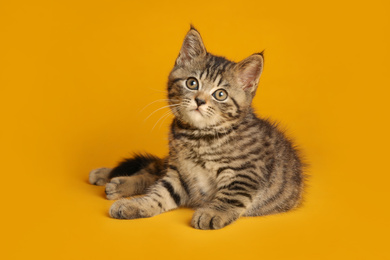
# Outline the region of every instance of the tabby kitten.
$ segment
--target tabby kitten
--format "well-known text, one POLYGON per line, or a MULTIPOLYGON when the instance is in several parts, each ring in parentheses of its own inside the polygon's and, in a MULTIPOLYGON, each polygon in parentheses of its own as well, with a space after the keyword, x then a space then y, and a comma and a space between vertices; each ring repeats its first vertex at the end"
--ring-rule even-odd
POLYGON ((284 212, 294 208, 300 203, 303 186, 302 165, 295 149, 282 133, 272 124, 265 120, 257 118, 251 106, 263 67, 263 53, 256 53, 238 63, 207 53, 198 30, 191 28, 185 38, 174 67, 169 76, 168 89, 169 102, 174 116, 169 135, 169 156, 163 159, 150 155, 137 155, 133 158, 125 160, 114 169, 102 168, 91 171, 89 179, 92 184, 105 185, 108 199, 120 199, 114 203, 109 212, 111 217, 121 219, 130 219, 150 217, 180 207, 191 207, 196 209, 191 222, 192 227, 199 229, 219 229, 233 222, 241 216, 258 216, 284 212), (130 199, 121 198, 147 193, 145 195, 130 199))

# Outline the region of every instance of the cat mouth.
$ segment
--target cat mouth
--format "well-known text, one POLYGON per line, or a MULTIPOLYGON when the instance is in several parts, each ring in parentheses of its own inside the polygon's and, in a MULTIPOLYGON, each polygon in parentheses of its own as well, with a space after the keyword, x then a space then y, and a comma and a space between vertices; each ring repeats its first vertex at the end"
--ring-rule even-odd
POLYGON ((198 109, 200 108, 196 108, 196 109, 191 110, 194 111, 194 112, 199 114, 203 116, 203 114, 201 110, 198 109))

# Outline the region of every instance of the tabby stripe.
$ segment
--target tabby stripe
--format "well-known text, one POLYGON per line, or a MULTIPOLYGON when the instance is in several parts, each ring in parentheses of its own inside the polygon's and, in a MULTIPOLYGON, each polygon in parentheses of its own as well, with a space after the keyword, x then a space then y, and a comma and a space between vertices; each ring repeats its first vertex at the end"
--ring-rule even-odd
POLYGON ((260 129, 258 122, 254 122, 250 123, 243 123, 245 124, 245 128, 241 130, 243 131, 241 132, 247 132, 251 129, 253 128, 260 129))
MULTIPOLYGON (((208 141, 218 140, 217 138, 216 140, 216 135, 208 134, 202 135, 198 135, 183 133, 177 133, 174 129, 174 125, 172 128, 172 134, 173 134, 175 138, 179 139, 179 138, 183 137, 190 140, 198 140, 200 139, 208 141)), ((220 138, 228 135, 234 131, 233 129, 230 129, 225 132, 221 133, 218 133, 218 137, 220 138)))
POLYGON ((171 128, 171 132, 174 137, 174 139, 179 139, 183 137, 183 134, 179 133, 177 133, 175 129, 175 126, 172 122, 171 128))
POLYGON ((231 193, 223 191, 220 193, 223 194, 227 196, 236 196, 238 195, 246 197, 250 199, 251 200, 252 200, 252 196, 250 194, 242 192, 237 192, 231 193))
POLYGON ((204 70, 200 73, 199 78, 200 79, 201 79, 203 74, 204 74, 205 70, 204 70))
POLYGON ((233 181, 233 182, 229 184, 228 189, 230 189, 230 187, 234 187, 236 185, 241 185, 245 187, 247 187, 253 190, 255 190, 257 187, 256 186, 245 182, 239 181, 233 181))
POLYGON ((177 172, 179 172, 176 166, 172 165, 169 165, 168 167, 173 170, 177 172))
POLYGON ((238 128, 242 133, 246 133, 246 135, 242 135, 237 138, 237 141, 240 141, 248 138, 251 137, 259 132, 259 129, 257 124, 255 123, 248 124, 245 122, 244 121, 241 125, 243 128, 240 129, 238 128), (249 131, 254 128, 256 129, 252 132, 249 132, 249 131))
POLYGON ((185 191, 189 196, 190 193, 189 188, 187 184, 184 180, 181 174, 177 168, 176 166, 170 165, 169 164, 169 168, 177 172, 179 177, 180 182, 185 191))
POLYGON ((252 202, 252 196, 250 194, 241 192, 238 192, 234 194, 236 195, 240 195, 246 197, 248 197, 252 202))
POLYGON ((266 168, 270 174, 273 170, 275 165, 275 161, 272 157, 269 161, 270 162, 265 164, 266 168))
POLYGON ((242 147, 246 147, 255 145, 255 143, 256 145, 258 140, 256 137, 252 138, 249 140, 250 141, 244 144, 242 144, 242 147))
POLYGON ((220 75, 218 70, 215 70, 215 73, 213 73, 213 77, 212 82, 215 82, 218 76, 219 75, 220 75))
MULTIPOLYGON (((258 133, 258 129, 254 129, 254 131, 249 132, 249 130, 245 133, 249 133, 248 134, 239 136, 236 140, 237 141, 243 141, 249 138, 252 138, 252 140, 254 135, 255 137, 258 133)), ((259 143, 258 141, 257 145, 259 143)))
MULTIPOLYGON (((253 171, 248 171, 248 173, 251 173, 255 178, 256 176, 256 180, 259 182, 257 183, 261 185, 259 186, 265 186, 266 182, 266 178, 265 180, 264 176, 260 175, 257 173, 253 171)), ((260 167, 260 170, 262 174, 262 168, 264 167, 260 167)))
POLYGON ((176 193, 175 192, 173 187, 170 183, 165 180, 161 180, 162 185, 167 189, 170 194, 170 195, 175 202, 179 207, 180 203, 180 199, 181 200, 180 196, 176 193))
POLYGON ((259 173, 252 170, 249 170, 246 172, 246 176, 250 177, 256 181, 257 183, 261 183, 261 179, 262 179, 261 175, 259 175, 259 173))
MULTIPOLYGON (((296 205, 298 201, 297 200, 299 197, 299 193, 301 193, 297 190, 293 190, 295 191, 292 191, 290 195, 286 198, 283 200, 282 204, 292 203, 290 202, 294 201, 293 205, 287 205, 291 208, 295 205, 296 205)), ((287 210, 290 208, 286 209, 287 210)))
MULTIPOLYGON (((222 150, 224 151, 220 151, 211 153, 204 152, 206 153, 200 153, 199 155, 203 157, 208 157, 224 155, 228 153, 230 153, 234 151, 226 150, 222 150)), ((257 140, 256 138, 251 138, 250 141, 242 145, 243 147, 248 146, 254 145, 257 140)), ((218 161, 218 159, 212 159, 214 158, 209 159, 205 158, 205 160, 212 161, 214 161, 212 160, 218 161)), ((230 159, 228 158, 227 158, 225 159, 230 159)), ((238 140, 237 138, 236 140, 238 140)))
POLYGON ((283 181, 278 190, 275 194, 264 201, 260 204, 260 206, 264 206, 272 202, 273 202, 279 198, 285 190, 285 189, 287 182, 286 173, 287 172, 283 171, 283 181))
MULTIPOLYGON (((246 191, 248 190, 244 188, 239 186, 235 186, 233 187, 228 187, 229 191, 246 191)), ((219 188, 219 190, 227 188, 226 186, 219 188)))
POLYGON ((172 87, 179 81, 184 80, 184 78, 178 78, 173 80, 169 82, 168 83, 168 94, 170 95, 174 93, 171 93, 172 87))
POLYGON ((223 160, 231 162, 233 160, 239 160, 246 159, 250 156, 246 155, 240 155, 242 156, 230 157, 220 157, 217 159, 206 159, 207 161, 218 162, 223 160))
POLYGON ((297 202, 296 199, 297 195, 298 197, 299 192, 292 192, 288 197, 284 199, 281 203, 279 202, 273 207, 272 207, 264 212, 264 215, 272 212, 275 210, 277 210, 279 212, 281 212, 289 210, 295 206, 297 202), (292 205, 288 203, 292 201, 295 196, 295 200, 293 204, 292 205))
POLYGON ((231 99, 236 107, 237 109, 237 113, 241 113, 240 107, 239 106, 236 100, 232 97, 231 98, 231 99))
POLYGON ((224 203, 232 205, 238 207, 245 207, 245 206, 241 201, 233 199, 221 198, 215 198, 218 200, 224 203))
POLYGON ((162 206, 161 202, 154 198, 152 198, 153 201, 157 203, 158 207, 160 207, 162 210, 162 206))
POLYGON ((209 74, 210 64, 207 64, 206 67, 206 73, 205 78, 207 78, 209 74))
POLYGON ((221 167, 217 170, 217 174, 216 177, 218 177, 221 172, 227 169, 230 169, 235 171, 239 171, 244 170, 250 168, 256 169, 256 167, 252 164, 248 162, 238 167, 231 167, 229 166, 221 167))
POLYGON ((212 64, 210 64, 209 69, 210 73, 209 71, 208 77, 211 82, 213 77, 213 76, 216 72, 216 71, 214 67, 215 63, 214 65, 212 64))
POLYGON ((261 166, 260 169, 263 174, 263 175, 265 179, 265 180, 269 181, 270 179, 271 173, 269 172, 268 171, 265 167, 261 166))
MULTIPOLYGON (((216 160, 213 162, 218 162, 222 164, 228 164, 232 162, 233 161, 235 160, 223 159, 221 160, 216 160)), ((257 162, 261 160, 263 160, 263 158, 259 157, 257 157, 249 160, 253 163, 257 162)), ((245 159, 247 158, 242 158, 245 159)))
POLYGON ((229 191, 244 191, 248 192, 248 188, 250 188, 250 190, 256 190, 257 188, 256 186, 243 182, 238 181, 234 181, 228 185, 223 186, 217 189, 220 191, 226 189, 229 191))
POLYGON ((290 204, 293 200, 295 202, 290 206, 291 208, 295 206, 296 206, 299 201, 300 196, 298 195, 300 195, 300 191, 298 190, 294 190, 283 202, 283 203, 290 202, 290 204))
MULTIPOLYGON (((244 136, 241 136, 236 139, 236 141, 245 142, 243 141, 249 140, 247 139, 258 141, 254 144, 260 144, 259 143, 258 139, 259 140, 258 136, 256 136, 256 133, 252 133, 244 136)), ((243 147, 248 147, 246 146, 253 144, 250 142, 246 142, 248 143, 242 144, 243 147)), ((256 145, 257 148, 258 145, 256 145)))
POLYGON ((158 193, 154 191, 152 194, 152 195, 156 195, 158 197, 163 198, 161 197, 163 196, 158 193))
POLYGON ((208 77, 209 72, 209 68, 207 67, 205 71, 205 79, 209 78, 208 77))
POLYGON ((216 73, 215 66, 215 64, 210 64, 210 74, 208 78, 211 80, 209 81, 214 81, 212 79, 214 74, 216 73))
POLYGON ((253 155, 257 155, 264 149, 261 147, 259 148, 258 148, 254 150, 249 152, 249 154, 253 155))
MULTIPOLYGON (((224 154, 229 153, 235 151, 235 150, 229 148, 231 147, 227 147, 231 150, 221 150, 219 149, 209 153, 210 152, 199 153, 199 155, 203 157, 206 156, 213 156, 226 155, 224 154)), ((233 126, 233 131, 234 131, 238 128, 234 128, 233 126)), ((237 140, 236 138, 235 140, 237 140)), ((211 151, 213 151, 212 149, 211 151)))
MULTIPOLYGON (((217 131, 213 128, 206 130, 201 130, 194 128, 191 127, 191 126, 183 124, 184 123, 178 120, 176 118, 171 125, 171 127, 177 127, 177 128, 193 134, 187 134, 197 137, 199 137, 207 135, 214 135, 216 132, 217 131)), ((236 130, 243 125, 245 125, 248 123, 244 122, 242 123, 230 126, 230 123, 229 125, 229 129, 221 128, 220 131, 225 130, 229 130, 231 129, 236 130)), ((222 134, 226 132, 217 132, 222 134)), ((216 109, 210 108, 214 110, 216 109)))
POLYGON ((221 76, 217 85, 218 87, 222 82, 223 77, 221 76))
MULTIPOLYGON (((210 156, 216 156, 223 155, 227 153, 227 151, 223 150, 224 151, 220 151, 212 153, 206 153, 208 152, 204 153, 200 153, 199 155, 203 157, 210 156)), ((230 151, 228 152, 232 152, 234 151, 230 151)))
POLYGON ((210 207, 210 208, 223 212, 223 211, 227 211, 228 209, 225 204, 217 203, 219 204, 215 204, 210 207))
MULTIPOLYGON (((262 149, 263 148, 258 148, 258 149, 251 151, 246 154, 238 156, 231 156, 221 157, 214 159, 207 158, 206 160, 216 162, 223 160, 231 160, 229 161, 236 160, 246 159, 252 155, 257 155, 262 149)), ((221 154, 225 154, 227 153, 223 153, 221 154)))
POLYGON ((229 64, 229 62, 225 62, 225 63, 221 69, 222 72, 220 73, 225 72, 226 69, 229 64))
POLYGON ((240 174, 238 174, 237 177, 239 177, 247 179, 257 184, 260 183, 258 181, 253 179, 250 177, 246 175, 240 174))
POLYGON ((177 78, 173 80, 169 83, 172 84, 174 84, 178 82, 179 81, 184 80, 184 78, 177 78))
POLYGON ((229 121, 233 121, 239 118, 240 116, 240 114, 234 115, 230 112, 229 112, 226 114, 230 117, 225 120, 229 121))

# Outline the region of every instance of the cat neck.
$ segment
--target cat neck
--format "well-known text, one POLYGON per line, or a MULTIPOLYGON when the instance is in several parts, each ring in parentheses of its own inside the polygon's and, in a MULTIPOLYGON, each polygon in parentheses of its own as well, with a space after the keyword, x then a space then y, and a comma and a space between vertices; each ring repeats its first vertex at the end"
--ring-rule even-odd
POLYGON ((192 125, 182 121, 177 118, 174 118, 171 126, 171 130, 175 132, 193 136, 195 138, 199 138, 207 136, 214 136, 217 134, 221 135, 225 135, 233 133, 242 125, 252 120, 257 117, 254 113, 251 107, 246 114, 242 117, 233 122, 226 124, 222 124, 214 125, 204 128, 197 128, 192 125))

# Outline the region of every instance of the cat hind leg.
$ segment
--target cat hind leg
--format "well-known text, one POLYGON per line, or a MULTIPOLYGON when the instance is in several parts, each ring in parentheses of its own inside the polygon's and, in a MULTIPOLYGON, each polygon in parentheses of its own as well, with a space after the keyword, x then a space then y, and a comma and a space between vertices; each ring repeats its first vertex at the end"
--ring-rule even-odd
POLYGON ((109 176, 112 169, 110 168, 99 168, 92 170, 89 174, 89 182, 94 185, 101 186, 105 185, 109 180, 110 179, 109 176))
POLYGON ((105 191, 107 199, 112 200, 128 197, 136 195, 140 195, 146 193, 146 190, 160 178, 158 176, 151 174, 145 170, 141 170, 132 176, 127 176, 115 177, 110 180, 106 185, 105 191))
POLYGON ((91 171, 89 177, 89 182, 92 184, 101 186, 106 185, 106 190, 107 199, 111 200, 145 193, 146 189, 153 184, 165 174, 166 170, 166 159, 162 159, 152 155, 146 154, 137 154, 130 158, 125 160, 118 164, 118 166, 112 169, 108 168, 99 168, 91 171))
POLYGON ((131 158, 125 159, 121 162, 114 168, 112 170, 109 175, 110 179, 117 177, 124 176, 132 176, 141 173, 141 169, 144 170, 148 173, 157 176, 162 176, 166 169, 166 158, 162 159, 158 157, 148 154, 136 154, 131 158))

